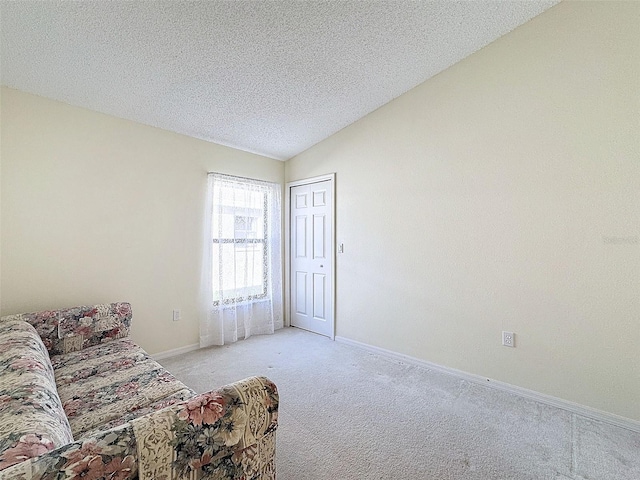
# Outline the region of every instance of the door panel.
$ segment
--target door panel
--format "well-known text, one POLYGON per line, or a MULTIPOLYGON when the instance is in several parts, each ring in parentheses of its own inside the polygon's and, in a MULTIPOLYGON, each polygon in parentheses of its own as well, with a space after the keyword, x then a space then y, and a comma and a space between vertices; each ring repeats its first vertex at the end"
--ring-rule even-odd
POLYGON ((296 258, 306 258, 307 254, 306 252, 307 238, 307 216, 298 215, 296 218, 296 243, 295 241, 296 249, 296 258))
POLYGON ((307 307, 307 278, 308 274, 305 272, 296 272, 296 288, 295 292, 296 296, 296 300, 295 304, 296 306, 296 313, 302 315, 306 316, 307 314, 306 305, 307 307))
POLYGON ((322 274, 314 274, 313 283, 314 291, 314 295, 313 299, 314 305, 313 313, 314 319, 319 320, 325 321, 326 286, 325 285, 326 275, 322 274))
POLYGON ((334 333, 333 302, 333 257, 334 253, 333 230, 333 181, 325 181, 292 187, 290 192, 291 218, 290 232, 293 249, 291 256, 291 290, 290 294, 291 304, 291 325, 332 337, 334 333))
POLYGON ((313 192, 313 206, 316 207, 325 206, 326 204, 326 190, 322 189, 313 192))
POLYGON ((326 227, 325 225, 326 221, 326 214, 320 215, 314 215, 313 220, 314 221, 313 228, 313 253, 314 259, 326 259, 325 255, 326 227))
POLYGON ((306 193, 301 193, 296 195, 296 208, 300 209, 302 208, 306 208, 307 206, 307 198, 308 194, 306 193))

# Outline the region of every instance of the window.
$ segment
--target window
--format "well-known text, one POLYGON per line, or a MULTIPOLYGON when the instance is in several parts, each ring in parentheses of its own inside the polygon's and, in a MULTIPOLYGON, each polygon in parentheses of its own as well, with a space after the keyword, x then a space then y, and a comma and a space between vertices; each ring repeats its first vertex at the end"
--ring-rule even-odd
POLYGON ((209 172, 208 179, 206 214, 204 218, 203 255, 201 286, 199 297, 204 314, 200 318, 200 346, 221 345, 254 335, 272 333, 283 326, 281 214, 281 196, 282 186, 278 184, 209 172))
POLYGON ((213 235, 212 266, 213 304, 232 304, 266 298, 269 286, 269 263, 270 251, 273 247, 269 242, 270 210, 269 206, 275 185, 263 182, 215 174, 213 188, 213 202, 212 231, 213 235))

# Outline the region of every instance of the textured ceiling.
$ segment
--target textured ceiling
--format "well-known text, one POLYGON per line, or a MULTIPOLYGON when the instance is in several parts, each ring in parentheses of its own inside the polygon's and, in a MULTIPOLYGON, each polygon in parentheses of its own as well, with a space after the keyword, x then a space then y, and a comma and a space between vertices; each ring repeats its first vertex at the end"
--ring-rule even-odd
POLYGON ((90 109, 283 160, 294 156, 467 56, 557 3, 550 1, 292 1, 101 1, 91 2, 31 1, 1 2, 1 84, 90 109))

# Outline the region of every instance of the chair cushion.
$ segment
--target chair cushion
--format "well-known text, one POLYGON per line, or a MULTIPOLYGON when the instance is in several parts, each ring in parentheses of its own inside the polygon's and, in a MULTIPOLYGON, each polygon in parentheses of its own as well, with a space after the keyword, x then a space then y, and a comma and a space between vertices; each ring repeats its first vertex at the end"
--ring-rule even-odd
POLYGON ((73 441, 72 433, 56 389, 54 374, 47 350, 40 337, 32 325, 22 320, 7 320, 0 323, 0 470, 67 444, 73 441))
POLYGON ((124 338, 63 355, 50 357, 54 368, 58 392, 75 438, 81 438, 87 434, 112 428, 151 411, 154 406, 167 406, 191 397, 194 393, 148 356, 144 350, 129 339, 124 338))

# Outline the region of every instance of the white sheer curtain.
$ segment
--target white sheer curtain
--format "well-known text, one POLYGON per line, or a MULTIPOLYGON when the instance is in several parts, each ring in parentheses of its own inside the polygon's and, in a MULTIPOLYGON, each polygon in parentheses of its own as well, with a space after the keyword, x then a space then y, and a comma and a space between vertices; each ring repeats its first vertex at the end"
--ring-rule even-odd
POLYGON ((203 264, 201 300, 203 313, 200 324, 200 346, 221 345, 257 334, 272 333, 283 326, 282 301, 281 226, 281 190, 279 184, 214 173, 209 173, 208 180, 207 207, 205 216, 203 264))

